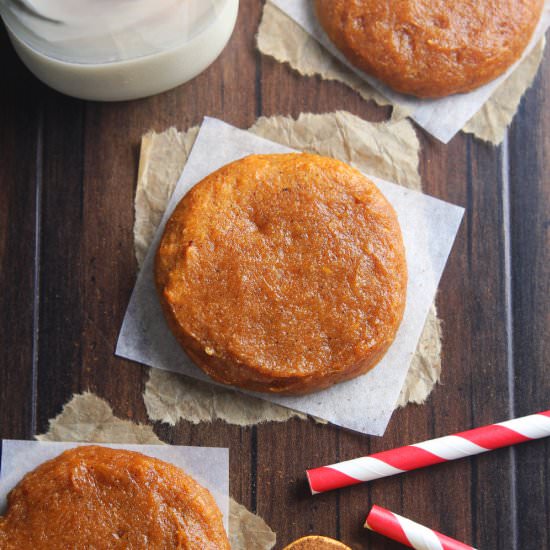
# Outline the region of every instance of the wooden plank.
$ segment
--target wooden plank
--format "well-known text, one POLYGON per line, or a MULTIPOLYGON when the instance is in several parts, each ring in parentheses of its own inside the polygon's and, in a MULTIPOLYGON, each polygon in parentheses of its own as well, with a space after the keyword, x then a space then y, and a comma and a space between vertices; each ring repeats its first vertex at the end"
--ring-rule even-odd
POLYGON ((39 326, 39 353, 37 365, 37 432, 47 430, 48 420, 59 413, 62 406, 78 388, 79 369, 81 362, 82 305, 81 282, 81 259, 80 245, 83 232, 82 200, 83 116, 83 102, 65 97, 49 89, 42 91, 44 101, 44 155, 42 171, 43 186, 41 220, 40 291, 39 326))
MULTIPOLYGON (((470 388, 467 394, 460 390, 454 394, 453 401, 466 401, 471 411, 465 416, 452 412, 454 424, 458 423, 465 428, 481 426, 510 417, 510 392, 508 371, 506 314, 507 301, 503 228, 507 222, 504 217, 503 196, 502 158, 499 150, 468 137, 469 153, 467 188, 468 219, 465 226, 467 255, 461 270, 451 275, 452 282, 448 294, 455 292, 455 300, 465 300, 461 309, 448 309, 448 317, 454 324, 448 331, 453 339, 452 349, 457 359, 452 364, 462 371, 456 387, 460 388, 463 378, 469 380, 470 388), (460 328, 458 333, 454 333, 455 321, 460 328), (461 290, 456 293, 457 284, 461 290)), ((478 548, 507 548, 514 539, 513 516, 515 512, 511 495, 513 491, 511 454, 508 449, 470 459, 471 479, 469 486, 469 504, 471 508, 471 537, 465 538, 478 548)), ((448 410, 442 402, 436 409, 440 416, 448 410)), ((448 518, 452 518, 452 507, 447 505, 448 518)))
MULTIPOLYGON (((550 59, 546 56, 533 88, 527 92, 510 132, 509 138, 512 282, 513 314, 513 333, 515 397, 515 413, 519 416, 550 408, 550 378, 548 372, 550 361, 550 312, 549 308, 550 286, 550 190, 548 176, 550 172, 550 101, 548 95, 550 88, 550 59)), ((550 547, 550 441, 546 439, 516 447, 515 451, 517 486, 517 511, 518 549, 531 550, 550 547)))
POLYGON ((338 440, 340 436, 339 430, 332 426, 320 425, 311 420, 299 420, 295 419, 282 424, 268 424, 258 426, 258 444, 257 505, 258 511, 277 533, 281 547, 302 536, 309 534, 323 534, 339 538, 339 492, 333 492, 312 497, 309 490, 305 476, 305 470, 310 467, 333 462, 338 456, 338 440))
POLYGON ((0 286, 0 332, 2 344, 0 348, 0 438, 27 438, 32 435, 35 420, 34 415, 34 335, 33 312, 37 298, 35 280, 36 223, 37 203, 39 199, 42 127, 41 110, 41 94, 44 88, 37 84, 15 55, 4 29, 0 29, 0 58, 5 74, 0 91, 2 107, 0 111, 0 140, 2 155, 0 174, 0 286))

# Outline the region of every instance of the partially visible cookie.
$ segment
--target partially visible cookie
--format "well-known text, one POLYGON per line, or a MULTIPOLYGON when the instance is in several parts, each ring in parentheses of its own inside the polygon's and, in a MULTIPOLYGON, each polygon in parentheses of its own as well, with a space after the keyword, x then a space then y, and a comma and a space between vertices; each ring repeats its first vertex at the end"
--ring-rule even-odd
POLYGON ((399 92, 420 97, 434 98, 470 91, 498 77, 517 61, 528 44, 540 18, 544 0, 454 0, 450 2, 443 0, 391 0, 383 2, 376 0, 315 0, 317 16, 327 35, 351 63, 399 92))
POLYGON ((352 550, 348 546, 334 539, 322 536, 307 536, 299 539, 286 546, 283 550, 352 550))
POLYGON ((183 550, 229 550, 230 546, 222 522, 222 515, 211 493, 176 466, 136 452, 97 446, 82 446, 67 451, 30 472, 9 494, 6 514, 0 518, 0 547, 4 550, 40 550, 84 548, 108 549, 161 550, 176 548, 183 550))

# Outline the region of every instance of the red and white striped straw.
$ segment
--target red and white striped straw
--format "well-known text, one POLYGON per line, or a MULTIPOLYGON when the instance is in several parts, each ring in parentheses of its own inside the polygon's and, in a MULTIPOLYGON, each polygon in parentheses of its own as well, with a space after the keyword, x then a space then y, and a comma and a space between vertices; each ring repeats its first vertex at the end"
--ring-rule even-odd
POLYGON ((443 437, 414 444, 327 466, 312 469, 306 471, 312 495, 401 473, 412 470, 481 453, 503 447, 550 436, 550 409, 539 413, 443 437))
POLYGON ((381 507, 375 505, 372 508, 365 522, 365 527, 409 547, 419 550, 476 550, 472 547, 410 520, 381 507))

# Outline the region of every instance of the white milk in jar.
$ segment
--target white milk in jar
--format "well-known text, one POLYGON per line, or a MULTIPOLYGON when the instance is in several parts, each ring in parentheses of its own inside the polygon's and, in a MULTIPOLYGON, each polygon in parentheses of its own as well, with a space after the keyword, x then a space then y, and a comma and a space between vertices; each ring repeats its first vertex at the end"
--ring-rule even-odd
POLYGON ((43 82, 62 93, 85 99, 107 101, 126 100, 149 96, 173 88, 195 77, 215 60, 228 42, 234 28, 240 0, 0 0, 0 13, 15 49, 26 66, 43 82))

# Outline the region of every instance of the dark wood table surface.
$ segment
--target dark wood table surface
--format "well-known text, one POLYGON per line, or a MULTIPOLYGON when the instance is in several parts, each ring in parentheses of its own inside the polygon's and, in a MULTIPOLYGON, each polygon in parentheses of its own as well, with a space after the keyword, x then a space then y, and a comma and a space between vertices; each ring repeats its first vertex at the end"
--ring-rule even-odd
MULTIPOLYGON (((466 214, 441 282, 437 303, 444 328, 442 381, 424 406, 409 406, 395 413, 383 438, 370 437, 301 420, 241 428, 218 422, 194 426, 182 421, 174 428, 155 423, 154 429, 165 442, 230 447, 231 495, 264 518, 278 535, 277 547, 309 533, 332 535, 355 548, 390 549, 401 547, 361 528, 370 504, 377 503, 480 548, 538 550, 550 548, 550 440, 542 440, 312 498, 303 479, 306 467, 321 465, 549 408, 550 398, 550 111, 550 57, 548 53, 533 86, 525 95, 502 146, 492 147, 461 133, 445 146, 418 130, 422 148, 420 169, 426 192, 467 208, 466 214)), ((29 439, 47 429, 48 422, 77 391, 89 390, 108 400, 119 417, 148 422, 142 397, 147 369, 113 356, 116 338, 136 276, 132 235, 134 195, 141 135, 150 129, 161 131, 173 125, 184 131, 208 114, 245 129, 260 115, 320 113, 344 109, 373 122, 386 119, 390 111, 366 102, 344 85, 304 77, 256 51, 254 41, 263 2, 244 0, 232 40, 218 60, 193 82, 150 99, 115 104, 87 102, 66 97, 39 83, 16 58, 4 30, 0 31, 2 72, 0 114, 0 437, 29 439)))

